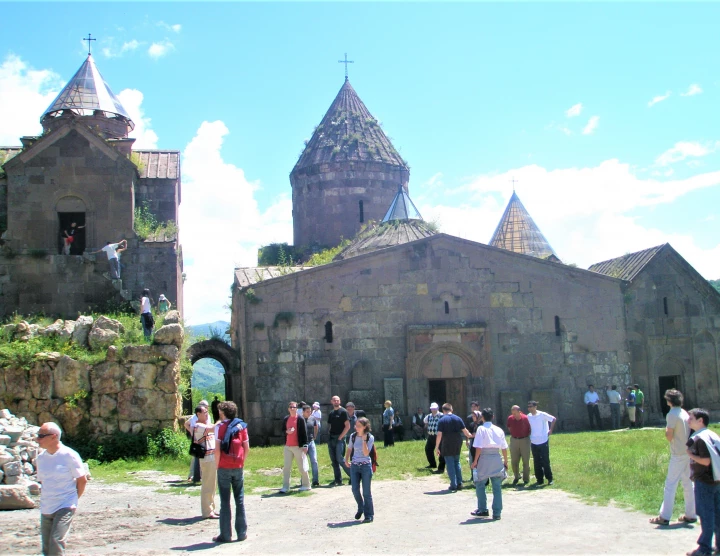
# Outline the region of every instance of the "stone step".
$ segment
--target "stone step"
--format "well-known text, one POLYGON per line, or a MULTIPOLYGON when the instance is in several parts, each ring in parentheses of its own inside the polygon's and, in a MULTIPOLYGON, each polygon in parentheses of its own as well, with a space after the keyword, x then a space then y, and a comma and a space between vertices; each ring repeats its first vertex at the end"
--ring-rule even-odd
POLYGON ((132 295, 131 291, 127 290, 120 290, 120 293, 121 297, 127 301, 128 301, 132 299, 132 295))

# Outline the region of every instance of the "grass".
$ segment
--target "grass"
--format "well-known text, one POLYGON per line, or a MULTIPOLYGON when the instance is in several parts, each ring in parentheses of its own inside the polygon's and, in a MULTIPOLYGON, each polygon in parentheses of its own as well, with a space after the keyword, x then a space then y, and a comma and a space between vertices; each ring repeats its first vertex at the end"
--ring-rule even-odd
MULTIPOLYGON (((610 504, 640 511, 650 515, 656 515, 662 502, 663 488, 669 457, 669 452, 662 428, 630 431, 569 433, 553 435, 551 439, 551 460, 556 488, 577 496, 586 503, 605 505, 610 504)), ((394 448, 378 448, 378 470, 373 480, 406 480, 430 475, 424 453, 424 441, 397 442, 394 448)), ((132 473, 149 470, 186 478, 190 461, 187 455, 181 458, 147 458, 136 461, 120 461, 92 466, 93 477, 104 481, 148 484, 142 475, 136 477, 132 473)), ((252 448, 245 467, 246 492, 260 494, 281 487, 283 454, 280 446, 262 448, 252 448)), ((327 484, 333 477, 326 444, 318 446, 320 484, 327 484)), ((197 487, 181 487, 176 483, 170 483, 174 493, 196 494, 197 487)), ((682 488, 678 487, 674 518, 682 514, 682 488)), ((295 467, 292 478, 293 485, 300 481, 295 467)), ((463 473, 468 474, 468 465, 463 463, 463 473)), ((720 424, 710 427, 720 433, 720 424)), ((164 487, 160 492, 169 492, 164 487)), ((295 493, 296 496, 310 493, 295 493)))

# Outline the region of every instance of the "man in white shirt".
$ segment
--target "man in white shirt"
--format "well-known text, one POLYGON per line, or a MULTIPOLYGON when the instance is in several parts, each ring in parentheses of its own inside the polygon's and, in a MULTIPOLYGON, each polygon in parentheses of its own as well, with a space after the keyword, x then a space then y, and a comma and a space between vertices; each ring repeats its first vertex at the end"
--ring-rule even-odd
MULTIPOLYGON (((194 457, 191 457, 189 474, 188 479, 189 482, 199 482, 201 479, 201 470, 198 458, 194 457)), ((198 423, 198 418, 196 414, 194 414, 185 422, 184 427, 191 437, 193 433, 192 429, 198 423)), ((209 402, 206 400, 201 400, 198 404, 198 406, 209 407, 209 402)))
POLYGON ((553 484, 553 476, 550 464, 549 451, 549 435, 553 432, 557 421, 555 417, 545 412, 537 411, 538 402, 531 399, 528 403, 528 420, 530 424, 531 430, 530 438, 531 442, 531 450, 534 462, 534 469, 537 482, 536 485, 540 485, 544 484, 544 478, 547 478, 549 486, 553 484))
POLYGON ((80 457, 77 452, 63 445, 60 441, 62 432, 57 424, 50 422, 43 424, 38 431, 37 438, 40 448, 44 450, 37 458, 37 476, 42 485, 40 505, 42 550, 43 555, 63 555, 79 499, 84 492, 87 482, 86 470, 80 457))
POLYGON ((110 268, 110 275, 112 279, 120 279, 120 272, 118 255, 118 251, 124 251, 127 247, 127 241, 124 239, 117 243, 107 242, 104 248, 97 251, 91 252, 91 254, 97 254, 105 251, 106 256, 107 256, 110 268))
POLYGON ((612 429, 615 430, 620 428, 620 424, 621 406, 622 396, 616 389, 616 385, 613 385, 607 388, 606 393, 610 404, 611 420, 612 429))
POLYGON ((487 500, 485 489, 486 481, 490 480, 492 486, 493 498, 492 508, 493 512, 492 520, 501 520, 502 504, 502 481, 507 476, 508 456, 507 451, 508 447, 504 431, 500 427, 493 425, 494 411, 488 407, 482 410, 482 425, 476 429, 473 444, 475 451, 475 458, 471 464, 476 489, 477 509, 470 514, 476 517, 488 517, 487 500), (500 455, 502 451, 502 461, 500 455))
POLYGON ((593 430, 597 427, 598 431, 602 429, 598 404, 599 400, 599 394, 594 390, 594 385, 590 384, 587 391, 584 396, 584 401, 586 405, 591 429, 593 430), (594 420, 596 424, 593 423, 594 420))

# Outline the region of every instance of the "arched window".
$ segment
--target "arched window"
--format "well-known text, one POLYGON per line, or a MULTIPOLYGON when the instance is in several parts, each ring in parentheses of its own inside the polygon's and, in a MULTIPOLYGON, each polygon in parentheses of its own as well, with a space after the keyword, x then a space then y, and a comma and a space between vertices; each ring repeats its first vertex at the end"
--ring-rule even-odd
POLYGON ((449 304, 446 300, 444 303, 444 308, 445 314, 449 314, 449 304))
POLYGON ((560 316, 556 316, 554 317, 555 327, 555 333, 557 337, 561 336, 560 316))
POLYGON ((325 339, 327 343, 332 343, 333 341, 333 326, 331 321, 327 321, 325 325, 325 339))
POLYGON ((360 200, 359 203, 359 222, 362 223, 364 222, 364 204, 362 200, 360 200))

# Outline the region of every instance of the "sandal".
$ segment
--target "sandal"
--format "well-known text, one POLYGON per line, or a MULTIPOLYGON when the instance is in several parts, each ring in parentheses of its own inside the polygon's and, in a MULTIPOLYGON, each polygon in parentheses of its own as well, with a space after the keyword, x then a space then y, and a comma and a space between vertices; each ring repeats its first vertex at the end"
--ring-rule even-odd
POLYGON ((657 525, 661 525, 666 526, 670 524, 669 520, 667 520, 659 516, 649 519, 649 523, 657 525))
POLYGON ((696 523, 698 521, 697 518, 689 518, 685 515, 681 515, 678 519, 678 522, 682 522, 692 524, 696 523))

